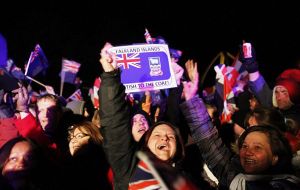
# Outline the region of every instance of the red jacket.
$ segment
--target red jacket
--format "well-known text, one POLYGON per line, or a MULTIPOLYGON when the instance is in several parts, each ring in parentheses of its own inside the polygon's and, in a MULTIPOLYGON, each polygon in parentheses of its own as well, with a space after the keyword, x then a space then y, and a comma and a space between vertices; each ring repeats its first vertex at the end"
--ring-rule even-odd
POLYGON ((42 128, 37 122, 34 116, 30 113, 24 118, 23 119, 19 118, 18 117, 15 121, 15 124, 17 128, 19 133, 21 136, 30 138, 34 140, 39 144, 43 146, 45 146, 52 149, 56 149, 57 147, 55 143, 51 141, 49 137, 45 134, 42 128))

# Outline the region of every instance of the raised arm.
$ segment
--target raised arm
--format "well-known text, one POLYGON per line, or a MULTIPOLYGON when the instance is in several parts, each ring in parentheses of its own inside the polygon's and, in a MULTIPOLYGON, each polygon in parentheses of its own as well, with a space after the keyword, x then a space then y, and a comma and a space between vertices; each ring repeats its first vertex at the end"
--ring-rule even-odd
POLYGON ((107 50, 112 46, 107 42, 101 52, 101 57, 100 62, 104 70, 101 77, 102 81, 99 91, 99 100, 101 103, 100 110, 101 126, 100 130, 104 138, 103 146, 105 153, 114 173, 114 189, 127 189, 132 169, 134 166, 134 154, 135 152, 133 139, 131 135, 131 130, 129 110, 125 100, 125 87, 121 84, 120 73, 116 68, 114 55, 110 54, 107 50))
POLYGON ((259 71, 259 68, 258 63, 256 59, 256 53, 254 48, 251 44, 251 51, 246 52, 246 50, 244 54, 245 47, 244 49, 243 46, 240 46, 239 60, 242 62, 245 68, 249 74, 249 81, 248 83, 250 88, 252 92, 258 100, 262 105, 268 107, 272 107, 272 91, 259 71), (250 54, 248 53, 251 52, 250 54), (245 55, 248 54, 250 55, 245 55))
POLYGON ((203 158, 216 177, 217 177, 221 184, 226 185, 231 179, 228 180, 229 172, 231 164, 230 165, 232 155, 219 137, 218 132, 215 126, 213 126, 205 105, 201 98, 197 96, 198 85, 199 77, 197 69, 197 64, 192 61, 186 62, 186 68, 191 81, 184 83, 184 87, 183 94, 186 101, 181 104, 180 106, 183 113, 190 129, 191 135, 194 141, 202 153, 203 158))

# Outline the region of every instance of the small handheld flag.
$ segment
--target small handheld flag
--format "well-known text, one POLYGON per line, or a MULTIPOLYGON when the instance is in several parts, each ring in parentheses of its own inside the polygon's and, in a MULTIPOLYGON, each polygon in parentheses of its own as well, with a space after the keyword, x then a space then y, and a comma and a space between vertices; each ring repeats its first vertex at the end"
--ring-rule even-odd
POLYGON ((148 44, 152 44, 153 42, 152 38, 148 30, 147 29, 146 27, 145 30, 145 34, 144 34, 146 41, 148 44))
POLYGON ((29 60, 27 64, 26 71, 25 70, 25 75, 30 77, 34 77, 40 73, 40 72, 45 71, 48 67, 48 61, 42 49, 38 43, 35 47, 34 51, 32 52, 31 53, 29 60))

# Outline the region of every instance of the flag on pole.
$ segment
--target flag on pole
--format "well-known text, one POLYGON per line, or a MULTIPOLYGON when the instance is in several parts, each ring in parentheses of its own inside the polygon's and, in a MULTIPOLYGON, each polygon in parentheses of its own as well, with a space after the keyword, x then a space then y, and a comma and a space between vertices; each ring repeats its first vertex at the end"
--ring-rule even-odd
POLYGON ((68 83, 74 84, 75 80, 76 77, 78 72, 81 65, 81 64, 75 61, 71 60, 63 59, 62 62, 61 78, 63 82, 68 83))
POLYGON ((145 29, 145 34, 144 34, 147 44, 152 44, 153 42, 152 38, 148 30, 147 29, 146 27, 145 29))
POLYGON ((79 89, 77 89, 71 96, 67 98, 68 101, 72 100, 75 101, 79 101, 83 100, 81 90, 79 89))
POLYGON ((33 77, 39 74, 40 72, 45 71, 48 67, 48 61, 42 49, 39 44, 37 44, 33 52, 32 51, 28 61, 25 73, 26 76, 33 77))

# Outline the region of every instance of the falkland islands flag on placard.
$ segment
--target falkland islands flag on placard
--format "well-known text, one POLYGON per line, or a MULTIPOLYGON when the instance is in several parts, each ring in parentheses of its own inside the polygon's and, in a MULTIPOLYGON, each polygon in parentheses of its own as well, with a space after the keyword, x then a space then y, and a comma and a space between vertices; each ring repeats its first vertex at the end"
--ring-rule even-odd
POLYGON ((171 62, 168 45, 163 44, 147 44, 141 45, 120 46, 109 49, 110 52, 116 54, 116 59, 118 67, 121 69, 121 81, 126 88, 126 93, 160 89, 164 89, 177 87, 175 76, 171 67, 171 62))

